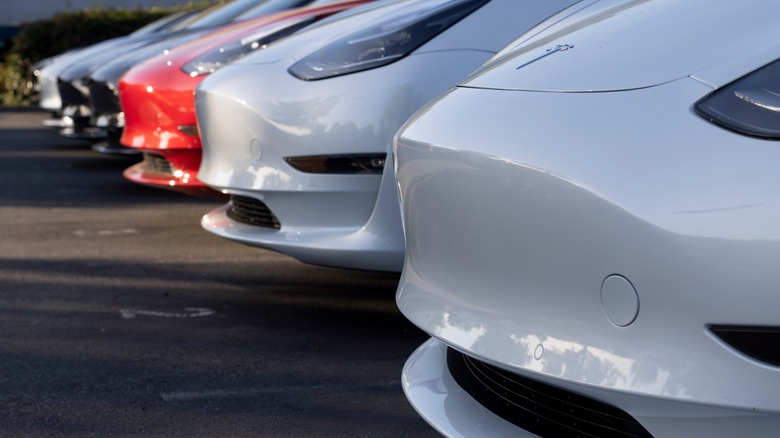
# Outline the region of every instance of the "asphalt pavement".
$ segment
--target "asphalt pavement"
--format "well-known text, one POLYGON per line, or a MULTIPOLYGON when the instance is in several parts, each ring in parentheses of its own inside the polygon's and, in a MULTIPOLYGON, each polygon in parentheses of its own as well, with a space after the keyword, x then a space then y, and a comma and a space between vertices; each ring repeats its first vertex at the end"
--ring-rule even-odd
POLYGON ((175 192, 140 186, 125 180, 120 173, 138 158, 107 156, 91 151, 89 142, 62 138, 55 130, 41 126, 46 112, 0 110, 0 436, 21 437, 58 436, 91 437, 140 436, 189 437, 415 437, 438 436, 409 406, 401 389, 400 372, 406 359, 427 337, 400 314, 393 299, 399 275, 325 268, 303 264, 284 255, 223 240, 202 230, 199 217, 225 201, 190 197, 175 192))

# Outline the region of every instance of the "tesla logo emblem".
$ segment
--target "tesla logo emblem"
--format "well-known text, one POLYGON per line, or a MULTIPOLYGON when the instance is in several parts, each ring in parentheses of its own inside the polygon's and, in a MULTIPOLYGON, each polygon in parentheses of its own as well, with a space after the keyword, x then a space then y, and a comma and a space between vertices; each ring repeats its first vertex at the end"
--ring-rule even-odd
POLYGON ((516 66, 516 70, 526 66, 539 60, 555 53, 566 51, 574 48, 574 45, 568 44, 558 44, 560 45, 555 45, 547 49, 544 54, 541 55, 517 67, 516 66))
POLYGON ((575 47, 573 45, 565 44, 559 44, 561 45, 556 45, 546 50, 547 53, 550 54, 549 52, 557 52, 569 50, 569 49, 573 49, 575 47))

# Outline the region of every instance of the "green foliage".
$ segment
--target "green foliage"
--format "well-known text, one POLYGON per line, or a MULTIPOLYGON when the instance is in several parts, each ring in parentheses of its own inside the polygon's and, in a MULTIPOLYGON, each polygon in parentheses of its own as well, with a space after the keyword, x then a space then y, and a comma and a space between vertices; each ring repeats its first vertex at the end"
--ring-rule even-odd
POLYGON ((23 105, 31 103, 31 96, 33 88, 33 84, 27 76, 26 70, 29 70, 18 54, 11 53, 6 56, 4 64, 0 64, 0 105, 23 105))
POLYGON ((114 9, 96 8, 83 11, 65 12, 57 14, 51 18, 30 23, 23 27, 0 67, 0 104, 13 106, 33 104, 36 97, 32 67, 39 61, 75 48, 84 47, 108 39, 128 34, 148 23, 179 10, 203 6, 205 2, 201 1, 196 4, 191 3, 178 9, 153 8, 147 9, 114 9))
POLYGON ((50 19, 33 22, 24 27, 15 40, 11 50, 21 55, 23 59, 39 60, 65 51, 72 48, 87 46, 103 40, 127 34, 152 21, 167 15, 169 11, 158 9, 145 10, 137 9, 131 10, 93 9, 80 12, 64 12, 56 15, 50 19))

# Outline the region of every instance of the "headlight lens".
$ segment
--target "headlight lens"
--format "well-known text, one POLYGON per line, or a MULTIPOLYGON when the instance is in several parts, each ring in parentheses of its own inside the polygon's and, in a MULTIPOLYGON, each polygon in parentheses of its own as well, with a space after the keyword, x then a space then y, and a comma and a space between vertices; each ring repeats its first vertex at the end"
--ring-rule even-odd
POLYGON ((431 0, 420 2, 407 6, 396 14, 392 14, 370 27, 351 34, 337 40, 297 62, 288 70, 292 75, 303 80, 318 80, 353 73, 386 65, 399 60, 483 5, 490 0, 431 0))
POLYGON ((712 122, 731 130, 747 135, 776 140, 780 139, 780 59, 749 74, 703 98, 695 106, 697 113, 712 122))
POLYGON ((274 26, 264 29, 205 54, 182 66, 181 70, 193 77, 210 74, 222 67, 235 61, 255 50, 266 47, 272 42, 289 35, 316 21, 317 15, 304 16, 284 21, 274 26))

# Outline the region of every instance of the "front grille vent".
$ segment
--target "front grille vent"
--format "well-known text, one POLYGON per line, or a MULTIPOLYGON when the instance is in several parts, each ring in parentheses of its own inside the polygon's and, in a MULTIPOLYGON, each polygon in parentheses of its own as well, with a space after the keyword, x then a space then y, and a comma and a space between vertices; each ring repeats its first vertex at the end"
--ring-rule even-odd
POLYGON ((262 202, 253 198, 235 195, 231 195, 230 207, 227 211, 228 217, 233 220, 242 223, 250 225, 277 229, 281 228, 278 220, 266 205, 262 202))
POLYGON ((160 155, 148 153, 144 153, 144 167, 147 171, 169 175, 173 175, 174 173, 172 165, 166 158, 160 155))
POLYGON ((449 369, 458 384, 478 402, 497 415, 521 428, 543 437, 651 437, 648 431, 632 417, 624 411, 614 406, 531 379, 508 372, 465 355, 452 349, 448 349, 447 360, 449 369))

